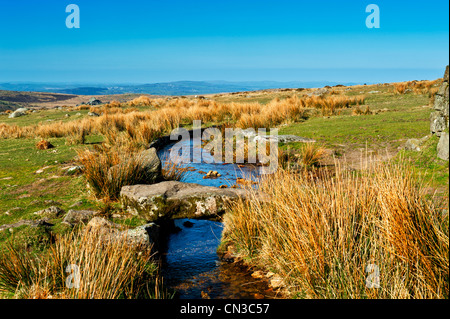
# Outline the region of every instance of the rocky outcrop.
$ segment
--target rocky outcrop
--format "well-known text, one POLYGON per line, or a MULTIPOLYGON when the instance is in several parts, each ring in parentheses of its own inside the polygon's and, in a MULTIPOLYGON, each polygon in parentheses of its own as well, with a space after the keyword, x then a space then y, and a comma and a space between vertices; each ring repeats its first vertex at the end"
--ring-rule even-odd
POLYGON ((65 214, 65 211, 60 208, 56 206, 52 206, 50 207, 33 213, 40 216, 45 217, 52 219, 60 217, 65 214))
POLYGON ((124 226, 119 225, 100 217, 93 217, 86 226, 85 231, 90 232, 94 231, 100 233, 102 240, 120 240, 125 241, 125 243, 133 247, 137 247, 141 249, 157 251, 159 247, 159 239, 160 235, 159 226, 153 223, 146 224, 132 229, 123 230, 124 226))
POLYGON ((88 105, 94 106, 102 104, 102 101, 93 97, 94 98, 91 98, 87 104, 88 105))
POLYGON ((429 136, 426 136, 420 139, 408 139, 404 147, 405 150, 414 151, 420 152, 422 150, 422 146, 424 142, 426 142, 429 138, 429 136))
POLYGON ((256 131, 252 129, 244 129, 246 130, 241 130, 237 132, 237 135, 243 136, 253 140, 253 141, 257 142, 262 141, 267 142, 288 143, 297 142, 308 143, 312 143, 316 141, 313 139, 302 137, 295 135, 266 135, 262 136, 258 135, 256 131))
POLYGON ((446 132, 441 135, 437 148, 438 153, 437 156, 442 159, 447 160, 449 160, 449 134, 450 133, 446 132))
POLYGON ((434 108, 435 112, 432 113, 430 117, 430 129, 431 133, 435 135, 441 137, 437 147, 438 157, 445 160, 449 160, 449 143, 448 145, 449 137, 449 93, 449 66, 447 66, 445 72, 442 84, 438 92, 435 96, 434 108))
POLYGON ((97 214, 99 214, 95 211, 87 210, 69 210, 63 220, 63 223, 72 226, 82 223, 86 224, 91 219, 97 214))
POLYGON ((240 189, 227 189, 214 187, 204 186, 198 184, 186 183, 175 181, 168 181, 150 185, 142 185, 124 186, 121 191, 120 198, 124 209, 149 221, 154 221, 164 218, 206 218, 215 219, 225 211, 227 202, 246 197, 247 191, 240 189))
POLYGON ((158 156, 156 148, 152 147, 143 151, 139 154, 137 159, 141 162, 142 167, 144 168, 145 174, 145 178, 146 182, 151 183, 158 182, 162 180, 162 165, 160 160, 158 156))
POLYGON ((308 143, 314 143, 315 141, 316 140, 293 135, 281 135, 273 136, 267 135, 269 136, 256 136, 253 141, 264 141, 268 142, 287 143, 297 142, 308 143))
POLYGON ((17 109, 12 113, 7 117, 9 118, 15 118, 26 115, 28 110, 27 108, 20 108, 18 109, 17 109))
MULTIPOLYGON (((158 156, 157 152, 155 148, 151 148, 143 151, 138 154, 132 159, 140 164, 142 173, 140 177, 141 183, 146 183, 150 184, 159 182, 163 180, 162 171, 162 165, 161 161, 158 156)), ((129 164, 126 160, 124 162, 111 167, 108 172, 108 179, 112 180, 116 178, 121 175, 121 171, 125 169, 129 164)))

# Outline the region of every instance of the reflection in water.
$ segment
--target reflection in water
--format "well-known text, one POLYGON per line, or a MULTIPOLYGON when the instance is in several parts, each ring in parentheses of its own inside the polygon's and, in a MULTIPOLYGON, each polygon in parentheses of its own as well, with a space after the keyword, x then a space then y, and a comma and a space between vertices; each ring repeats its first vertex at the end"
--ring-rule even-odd
POLYGON ((268 288, 265 281, 258 279, 252 278, 249 271, 234 264, 220 261, 216 252, 221 236, 223 225, 218 221, 177 219, 174 225, 181 230, 169 235, 166 250, 163 256, 162 274, 166 285, 177 290, 179 298, 197 299, 203 297, 216 299, 227 298, 269 298, 275 294, 268 288))

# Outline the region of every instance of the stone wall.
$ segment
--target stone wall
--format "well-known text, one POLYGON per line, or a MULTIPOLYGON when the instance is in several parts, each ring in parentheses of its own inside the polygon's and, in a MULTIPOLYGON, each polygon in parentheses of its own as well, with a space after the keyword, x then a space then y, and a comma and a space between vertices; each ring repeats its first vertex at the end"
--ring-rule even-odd
POLYGON ((442 84, 437 94, 436 92, 434 105, 433 107, 435 111, 431 114, 430 122, 430 129, 431 133, 436 135, 440 137, 437 149, 438 157, 445 160, 449 160, 449 66, 447 66, 445 72, 442 84))

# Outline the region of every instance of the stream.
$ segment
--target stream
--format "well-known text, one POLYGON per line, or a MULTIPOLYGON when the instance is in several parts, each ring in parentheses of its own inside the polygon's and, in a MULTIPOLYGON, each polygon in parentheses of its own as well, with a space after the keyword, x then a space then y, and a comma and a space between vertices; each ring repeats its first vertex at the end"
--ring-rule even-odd
MULTIPOLYGON (((176 219, 175 224, 175 230, 167 235, 162 254, 162 275, 166 286, 177 291, 176 297, 183 299, 198 299, 202 298, 221 299, 234 299, 273 298, 274 294, 268 286, 266 281, 253 278, 250 270, 235 263, 229 263, 225 261, 221 261, 217 253, 217 249, 220 243, 223 226, 222 222, 198 219, 176 219)), ((254 179, 258 177, 258 168, 249 166, 239 167, 235 164, 212 164, 198 161, 195 163, 181 164, 188 169, 182 181, 185 182, 218 187, 222 185, 235 185, 237 177, 254 179), (216 178, 204 179, 205 173, 211 170, 217 172, 222 175, 216 178)), ((169 144, 157 152, 163 163, 169 160, 170 151, 174 144, 169 144)), ((183 142, 190 148, 192 154, 192 140, 183 142)), ((203 154, 203 159, 210 154, 203 154)))

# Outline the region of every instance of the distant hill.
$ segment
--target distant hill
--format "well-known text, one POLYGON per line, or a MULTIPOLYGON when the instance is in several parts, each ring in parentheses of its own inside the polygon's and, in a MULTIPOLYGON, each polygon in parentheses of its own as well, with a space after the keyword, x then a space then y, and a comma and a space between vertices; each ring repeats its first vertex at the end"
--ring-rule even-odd
POLYGON ((337 84, 350 85, 360 84, 358 83, 340 83, 323 81, 311 82, 283 82, 265 81, 243 82, 211 81, 179 81, 175 82, 158 83, 144 84, 133 84, 114 85, 96 84, 92 85, 80 84, 72 84, 62 83, 58 84, 46 83, 0 83, 0 90, 35 92, 45 92, 80 95, 106 95, 130 93, 160 95, 187 95, 210 94, 260 90, 266 89, 289 88, 305 88, 322 87, 328 85, 332 86, 337 84))
POLYGON ((29 91, 31 92, 0 90, 0 112, 8 110, 14 110, 21 107, 51 107, 49 108, 60 106, 75 106, 83 103, 87 103, 90 99, 94 97, 106 103, 110 102, 114 100, 121 102, 127 101, 139 96, 141 94, 95 95, 79 95, 55 93, 29 91))

